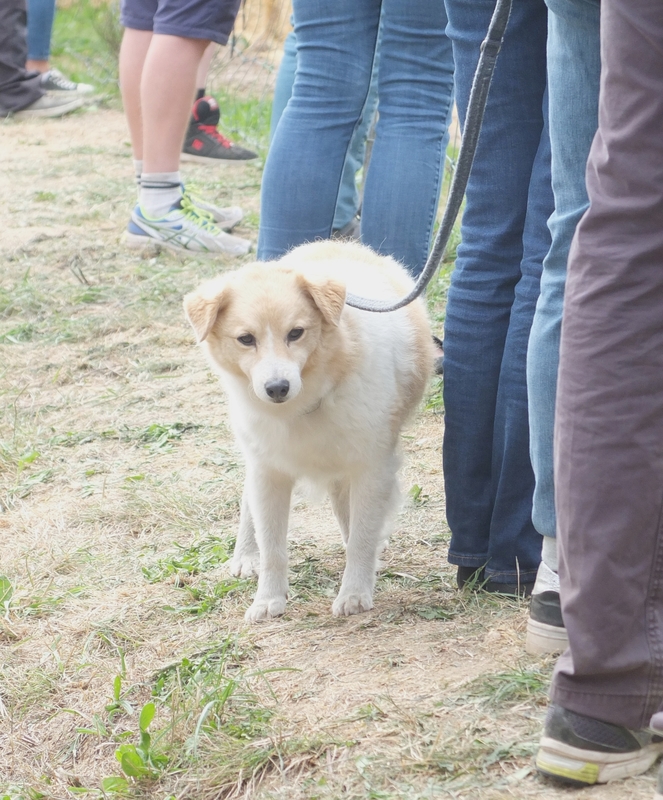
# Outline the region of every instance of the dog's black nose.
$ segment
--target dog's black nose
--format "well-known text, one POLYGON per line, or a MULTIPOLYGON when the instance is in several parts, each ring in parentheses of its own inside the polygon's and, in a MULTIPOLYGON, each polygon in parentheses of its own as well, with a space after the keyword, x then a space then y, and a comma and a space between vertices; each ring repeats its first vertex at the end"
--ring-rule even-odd
POLYGON ((290 385, 288 380, 282 379, 281 380, 271 381, 265 384, 265 390, 270 399, 276 402, 281 402, 286 399, 290 385))

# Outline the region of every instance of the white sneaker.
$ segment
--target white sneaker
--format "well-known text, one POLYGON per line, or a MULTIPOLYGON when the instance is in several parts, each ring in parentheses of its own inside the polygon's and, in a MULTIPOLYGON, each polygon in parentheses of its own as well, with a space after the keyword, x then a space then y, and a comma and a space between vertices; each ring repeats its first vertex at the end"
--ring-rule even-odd
POLYGON ((13 113, 13 117, 19 119, 28 118, 51 117, 59 117, 79 108, 83 105, 83 100, 72 93, 63 93, 60 96, 45 94, 26 108, 20 110, 13 113))
POLYGON ((535 583, 532 591, 525 646, 526 652, 532 655, 558 654, 564 651, 568 646, 568 638, 562 617, 560 598, 559 592, 560 588, 559 576, 542 561, 538 569, 535 583))
POLYGON ((244 211, 239 207, 219 207, 207 201, 194 192, 187 189, 183 186, 183 194, 188 197, 192 205, 210 215, 221 229, 225 231, 229 231, 239 223, 244 217, 244 211))
POLYGON ((234 256, 244 256, 251 248, 251 241, 225 233, 216 224, 210 215, 194 206, 188 197, 183 196, 163 218, 153 220, 144 215, 139 205, 135 207, 122 240, 128 247, 139 248, 152 242, 173 250, 181 252, 190 251, 209 254, 224 254, 234 256))

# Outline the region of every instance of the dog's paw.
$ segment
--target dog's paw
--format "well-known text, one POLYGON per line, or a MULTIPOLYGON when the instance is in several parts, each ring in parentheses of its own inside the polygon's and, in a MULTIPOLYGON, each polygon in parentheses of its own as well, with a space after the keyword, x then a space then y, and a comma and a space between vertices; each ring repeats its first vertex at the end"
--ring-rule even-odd
POLYGON ((286 597, 277 597, 266 600, 255 600, 245 614, 245 620, 249 622, 258 622, 263 621, 283 615, 286 605, 286 597))
POLYGON ((258 575, 260 559, 258 552, 252 554, 234 555, 230 563, 230 571, 233 576, 245 578, 258 575))
POLYGON ((357 592, 339 593, 332 606, 332 612, 334 616, 348 616, 368 611, 373 608, 373 600, 371 594, 367 592, 357 592))

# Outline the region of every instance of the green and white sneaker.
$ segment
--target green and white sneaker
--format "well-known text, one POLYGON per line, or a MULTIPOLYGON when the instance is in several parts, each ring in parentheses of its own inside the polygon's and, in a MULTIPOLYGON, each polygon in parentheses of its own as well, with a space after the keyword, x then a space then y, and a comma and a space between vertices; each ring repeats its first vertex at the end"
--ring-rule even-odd
POLYGON ((230 231, 244 218, 244 211, 239 207, 220 207, 210 203, 193 191, 183 186, 183 193, 190 201, 192 205, 210 215, 219 227, 225 231, 230 231))
POLYGON ((224 254, 234 256, 242 256, 249 252, 252 244, 248 240, 226 233, 216 224, 211 215, 193 205, 190 198, 184 195, 162 219, 150 219, 144 215, 139 204, 135 208, 123 237, 123 241, 128 247, 139 248, 152 243, 180 252, 189 251, 210 254, 224 254))
POLYGON ((544 775, 559 782, 579 786, 600 784, 645 773, 663 752, 663 735, 651 729, 632 730, 573 712, 553 704, 549 708, 536 759, 537 770, 544 775))

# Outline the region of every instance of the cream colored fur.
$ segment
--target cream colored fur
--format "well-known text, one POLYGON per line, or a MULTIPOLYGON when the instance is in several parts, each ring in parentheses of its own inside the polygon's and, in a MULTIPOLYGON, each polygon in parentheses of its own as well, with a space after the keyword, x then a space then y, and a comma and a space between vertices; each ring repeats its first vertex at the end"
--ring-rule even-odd
POLYGON ((338 616, 371 610, 378 555, 385 543, 397 504, 398 443, 402 427, 423 396, 434 358, 430 327, 421 300, 393 313, 368 313, 344 305, 346 291, 377 298, 398 298, 413 285, 406 271, 394 261, 360 245, 325 241, 298 247, 277 262, 251 264, 204 283, 184 299, 185 312, 209 361, 219 376, 228 397, 232 427, 246 459, 246 476, 237 541, 231 564, 233 575, 258 575, 257 594, 245 617, 254 622, 283 614, 288 591, 286 538, 292 489, 297 480, 306 479, 326 488, 346 546, 346 569, 331 611, 338 616))

